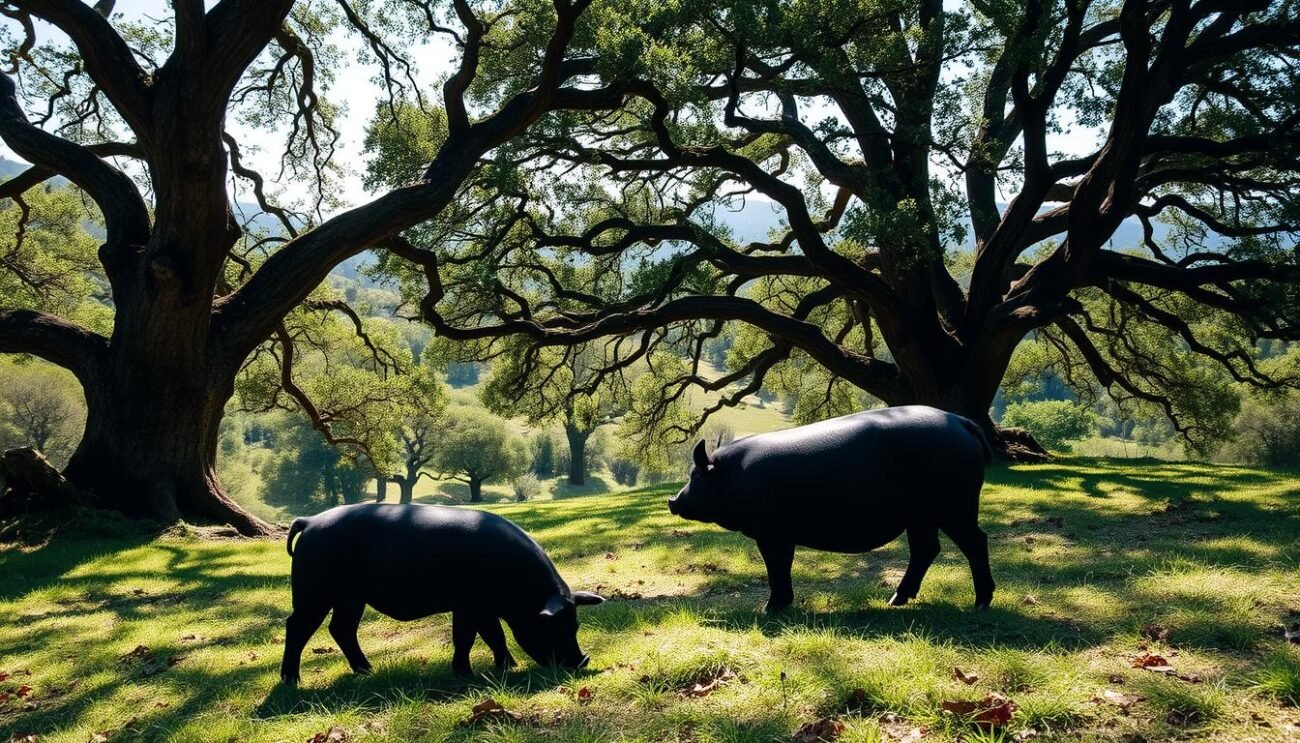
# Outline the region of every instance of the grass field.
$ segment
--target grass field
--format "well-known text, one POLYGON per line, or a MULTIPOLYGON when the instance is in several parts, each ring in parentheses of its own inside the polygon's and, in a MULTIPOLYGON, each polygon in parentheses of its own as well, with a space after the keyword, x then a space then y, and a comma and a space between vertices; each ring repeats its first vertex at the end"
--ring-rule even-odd
POLYGON ((522 667, 505 676, 489 675, 490 655, 480 642, 472 658, 481 676, 469 681, 451 676, 448 617, 399 624, 368 611, 360 640, 378 672, 354 677, 324 629, 310 642, 298 690, 276 683, 290 563, 282 543, 149 535, 106 523, 38 547, 0 551, 0 739, 75 742, 111 740, 276 741, 340 740, 639 741, 813 741, 816 735, 796 736, 801 727, 831 717, 816 731, 843 741, 1284 741, 1300 739, 1300 646, 1286 643, 1283 628, 1300 620, 1300 476, 1195 464, 1067 459, 1052 464, 991 469, 982 511, 999 588, 992 610, 972 613, 970 573, 948 541, 915 603, 895 610, 884 605, 906 562, 903 542, 862 557, 800 552, 795 565, 797 609, 772 620, 759 613, 766 589, 756 550, 745 538, 669 516, 662 501, 671 488, 491 507, 533 532, 575 588, 600 589, 611 601, 583 611, 580 639, 593 667, 575 674, 538 668, 516 649, 522 667), (982 700, 995 693, 1017 705, 1008 723, 988 730, 943 709, 945 702, 982 700), (465 726, 473 706, 491 697, 520 718, 498 714, 465 726), (1146 653, 1163 657, 1172 672, 1134 668, 1131 662, 1146 653), (969 685, 954 677, 954 668, 979 678, 969 685))

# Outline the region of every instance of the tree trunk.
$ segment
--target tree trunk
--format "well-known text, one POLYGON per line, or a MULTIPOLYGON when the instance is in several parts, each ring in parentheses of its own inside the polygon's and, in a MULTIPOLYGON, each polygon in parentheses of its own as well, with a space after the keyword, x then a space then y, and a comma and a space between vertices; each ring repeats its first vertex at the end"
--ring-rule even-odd
POLYGON ((404 504, 410 504, 413 500, 413 494, 415 483, 415 479, 411 478, 395 477, 394 480, 398 483, 400 491, 399 503, 404 504))
POLYGON ((566 424, 565 431, 569 449, 569 461, 568 484, 576 486, 584 486, 586 473, 586 445, 592 431, 583 431, 572 425, 566 424))
POLYGON ((375 479, 376 483, 376 497, 375 502, 380 503, 385 501, 387 492, 388 478, 382 475, 377 475, 375 479))
MULTIPOLYGON (((1024 429, 998 427, 992 419, 990 412, 1012 353, 1023 336, 1016 333, 1009 333, 976 345, 948 364, 912 364, 901 369, 913 394, 908 399, 886 401, 889 405, 923 404, 965 416, 979 425, 994 450, 1001 458, 1015 462, 1041 462, 1050 458, 1050 454, 1024 429)), ((923 355, 927 358, 942 358, 939 349, 932 349, 923 355)))
POLYGON ((472 477, 469 479, 470 503, 482 503, 482 479, 472 477))
POLYGON ((171 326, 156 315, 148 327, 124 328, 130 321, 120 309, 114 340, 122 346, 107 354, 94 373, 82 377, 87 406, 87 417, 84 435, 64 473, 75 488, 96 494, 103 505, 139 517, 229 524, 248 537, 277 534, 280 530, 244 510, 224 493, 216 468, 219 428, 225 405, 233 392, 234 369, 208 360, 193 328, 171 326))

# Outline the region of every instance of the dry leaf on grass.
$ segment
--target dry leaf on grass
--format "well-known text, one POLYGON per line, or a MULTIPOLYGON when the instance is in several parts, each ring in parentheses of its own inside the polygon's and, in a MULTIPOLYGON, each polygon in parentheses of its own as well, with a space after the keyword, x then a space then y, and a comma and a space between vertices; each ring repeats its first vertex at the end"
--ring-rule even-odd
POLYGON ((346 743, 351 740, 350 737, 344 729, 338 726, 332 726, 327 732, 319 732, 306 741, 308 743, 346 743))
POLYGON ((1149 653, 1145 653, 1130 660, 1130 665, 1135 668, 1139 668, 1159 673, 1169 673, 1174 672, 1174 669, 1164 657, 1149 653))
POLYGON ((1141 636, 1150 640, 1157 641, 1163 641, 1167 640, 1170 634, 1170 630, 1155 624, 1146 624, 1140 631, 1141 636))
POLYGON ((791 739, 791 743, 818 743, 824 741, 835 741, 844 730, 844 724, 835 718, 824 718, 819 720, 805 724, 794 733, 791 739))
POLYGON ((1126 694, 1107 689, 1099 696, 1093 696, 1092 701, 1097 704, 1108 703, 1113 705, 1123 710, 1127 710, 1135 704, 1145 700, 1144 696, 1137 694, 1126 694))
POLYGON ((957 667, 954 667, 952 673, 953 678, 967 685, 972 685, 979 681, 980 675, 973 673, 967 674, 957 667))
POLYGON ((967 720, 985 731, 1008 724, 1018 708, 1014 702, 998 694, 990 693, 982 701, 948 700, 941 702, 940 709, 967 720))
POLYGON ((684 696, 697 698, 707 696, 718 690, 724 685, 738 677, 729 667, 723 667, 713 675, 700 677, 681 691, 684 696))
POLYGON ((463 721, 461 725, 470 726, 486 721, 515 722, 522 720, 522 715, 507 709, 494 699, 489 698, 472 707, 470 716, 463 721))
POLYGON ((588 687, 584 686, 578 690, 576 697, 579 703, 588 703, 594 698, 594 692, 588 687))
POLYGON ((312 648, 311 652, 318 655, 329 654, 336 652, 336 648, 325 646, 312 648))

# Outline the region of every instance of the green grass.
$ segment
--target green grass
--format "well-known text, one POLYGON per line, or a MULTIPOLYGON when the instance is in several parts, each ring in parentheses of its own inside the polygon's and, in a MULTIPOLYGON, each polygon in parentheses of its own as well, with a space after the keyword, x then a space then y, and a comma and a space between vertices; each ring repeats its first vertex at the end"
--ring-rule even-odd
MULTIPOLYGON (((0 551, 0 670, 12 675, 0 683, 0 741, 31 732, 45 741, 85 742, 102 732, 111 740, 302 741, 339 725, 353 740, 632 741, 783 741, 804 723, 835 714, 847 725, 840 741, 893 741, 924 727, 924 741, 1007 741, 1031 727, 1046 741, 1293 740, 1300 736, 1300 648, 1286 645, 1280 629, 1300 619, 1300 476, 1197 464, 1069 459, 1046 465, 991 469, 982 509, 999 590, 991 611, 972 613, 970 575, 958 552, 947 542, 916 603, 896 610, 883 605, 906 562, 903 540, 873 554, 848 556, 801 551, 796 560, 797 609, 773 620, 757 612, 765 596, 762 564, 748 539, 670 516, 662 504, 670 488, 490 506, 530 530, 549 551, 570 583, 615 597, 582 613, 581 644, 593 657, 592 669, 576 674, 538 668, 527 661, 506 677, 490 676, 490 655, 480 643, 472 658, 481 676, 468 682, 451 676, 448 617, 401 623, 368 612, 360 640, 378 671, 367 678, 351 675, 338 651, 305 654, 303 685, 295 691, 276 684, 289 566, 281 541, 214 541, 186 535, 160 538, 107 525, 100 536, 64 537, 41 547, 0 551), (944 700, 980 700, 995 691, 1019 705, 1009 727, 987 734, 939 710, 944 700), (524 717, 519 723, 463 728, 472 706, 490 696, 524 717), (1182 678, 1130 667, 1143 647, 1168 659, 1182 678), (706 697, 683 693, 720 675, 728 679, 706 697), (1143 698, 1126 709, 1103 698, 1106 690, 1143 698), (1171 630, 1164 641, 1142 637, 1148 623, 1171 630), (954 666, 980 678, 970 687, 952 678, 954 666)), ((308 648, 334 648, 323 628, 308 648)))

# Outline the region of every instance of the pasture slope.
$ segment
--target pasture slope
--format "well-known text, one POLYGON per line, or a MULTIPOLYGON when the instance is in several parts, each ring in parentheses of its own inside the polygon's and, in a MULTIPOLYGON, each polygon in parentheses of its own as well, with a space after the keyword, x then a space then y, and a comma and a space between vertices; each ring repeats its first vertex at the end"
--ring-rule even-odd
POLYGON ((1283 628, 1300 620, 1300 476, 1198 464, 1067 459, 1050 464, 991 469, 982 509, 1000 589, 990 612, 971 613, 972 589, 967 567, 947 540, 917 602, 897 610, 883 605, 906 562, 903 541, 864 557, 801 552, 796 560, 797 609, 774 620, 757 613, 764 597, 763 568, 750 541, 711 527, 676 520, 663 507, 671 488, 487 506, 535 533, 574 587, 599 589, 612 601, 584 612, 581 639, 593 668, 575 675, 540 669, 528 662, 504 677, 490 675, 490 655, 480 642, 472 658, 481 676, 467 682, 451 675, 448 617, 399 624, 368 611, 360 639, 378 672, 354 677, 323 628, 308 646, 301 689, 276 685, 289 564, 281 542, 207 539, 174 531, 160 537, 115 523, 90 524, 41 546, 0 550, 0 739, 79 743, 108 740, 248 741, 369 740, 606 741, 813 741, 818 734, 841 741, 1282 741, 1300 739, 1300 646, 1285 641, 1283 628), (507 709, 467 725, 473 706, 491 698, 507 709), (1016 708, 1004 726, 976 724, 1006 712, 1016 708))

